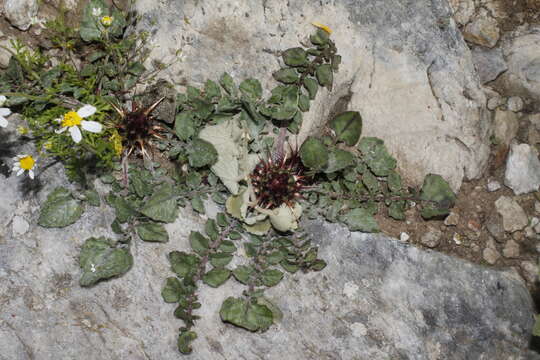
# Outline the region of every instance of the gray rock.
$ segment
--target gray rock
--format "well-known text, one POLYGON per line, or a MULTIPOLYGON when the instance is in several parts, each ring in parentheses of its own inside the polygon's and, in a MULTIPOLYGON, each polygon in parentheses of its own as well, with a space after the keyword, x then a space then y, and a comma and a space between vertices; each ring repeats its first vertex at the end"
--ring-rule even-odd
POLYGON ((476 47, 472 49, 473 60, 481 81, 484 84, 496 79, 499 75, 507 69, 506 61, 504 61, 502 49, 498 48, 491 49, 487 49, 483 47, 476 47))
POLYGON ((19 216, 15 216, 12 220, 12 227, 13 235, 16 236, 25 234, 29 229, 30 225, 29 224, 23 217, 19 216))
POLYGON ((512 140, 516 137, 519 128, 519 124, 517 116, 514 112, 497 109, 494 115, 494 134, 495 138, 505 145, 509 145, 512 140))
POLYGON ((469 24, 467 24, 463 30, 463 35, 466 40, 472 43, 486 47, 491 48, 495 46, 500 37, 500 31, 497 20, 490 16, 488 12, 484 9, 480 9, 482 10, 473 18, 469 24))
POLYGON ((493 95, 495 96, 490 97, 487 103, 487 108, 490 110, 494 110, 498 107, 502 105, 504 102, 502 97, 498 95, 493 95))
POLYGON ((183 61, 172 66, 161 75, 178 86, 186 84, 201 86, 207 78, 215 80, 228 71, 239 81, 251 76, 259 78, 267 91, 276 85, 270 74, 280 67, 280 58, 274 55, 285 48, 298 46, 300 41, 308 43, 308 35, 314 31, 311 21, 325 22, 333 31, 333 36, 344 62, 335 76, 333 92, 320 91, 309 113, 304 114, 304 122, 300 135, 300 143, 306 136, 318 132, 335 112, 346 110, 359 110, 364 120, 364 135, 381 137, 398 161, 402 173, 414 183, 421 184, 426 173, 436 173, 448 180, 455 191, 459 188, 463 178, 476 178, 482 174, 488 160, 490 123, 484 93, 480 89, 470 52, 454 22, 450 20, 451 10, 446 0, 397 0, 392 2, 365 0, 310 1, 298 0, 239 1, 223 0, 217 5, 208 1, 169 1, 139 0, 135 6, 142 16, 138 30, 149 30, 154 47, 149 60, 169 61, 178 47, 182 49, 183 61))
POLYGON ((507 35, 502 42, 502 47, 504 55, 507 61, 508 70, 499 77, 498 81, 508 94, 516 95, 520 95, 536 99, 540 98, 540 27, 539 26, 521 29, 507 35))
POLYGON ((460 217, 458 213, 452 212, 445 218, 444 223, 447 226, 454 226, 458 225, 460 217))
POLYGON ((507 105, 508 110, 515 112, 518 112, 522 110, 524 105, 524 103, 522 99, 520 97, 516 96, 511 96, 513 97, 508 98, 507 105))
POLYGON ((512 189, 516 195, 527 193, 538 190, 540 186, 540 161, 538 158, 538 151, 533 147, 527 144, 521 144, 513 143, 511 145, 506 165, 504 184, 512 189))
POLYGON ((528 224, 528 219, 526 214, 520 205, 512 197, 502 196, 496 200, 495 205, 497 211, 502 217, 504 231, 512 232, 524 229, 528 224))
MULTIPOLYGON (((221 302, 227 296, 240 294, 243 288, 233 280, 215 290, 202 285, 200 295, 201 309, 196 312, 203 317, 195 325, 200 337, 194 342, 194 353, 185 359, 302 359, 325 358, 331 359, 446 358, 464 359, 485 357, 504 360, 525 354, 533 323, 533 305, 528 291, 512 272, 495 271, 437 253, 423 251, 383 236, 349 232, 341 226, 316 221, 305 224, 307 232, 316 235, 320 256, 329 262, 324 272, 289 276, 266 294, 284 313, 283 321, 261 334, 255 334, 221 323, 218 313, 221 302)), ((5 231, 0 231, 0 345, 4 358, 12 360, 38 359, 42 360, 63 359, 151 359, 170 360, 180 358, 176 348, 177 330, 183 323, 172 316, 174 306, 163 302, 159 293, 163 282, 171 273, 165 257, 170 250, 187 250, 189 231, 202 228, 201 218, 184 210, 175 223, 166 225, 172 241, 165 244, 133 242, 134 268, 121 278, 101 283, 91 288, 80 288, 77 283, 80 273, 77 262, 78 251, 85 238, 92 236, 114 236, 108 228, 113 217, 110 209, 104 204, 99 208, 90 207, 77 223, 62 229, 46 229, 36 226, 38 207, 52 187, 66 183, 60 168, 56 166, 41 175, 43 189, 30 196, 23 196, 21 178, 0 176, 0 186, 3 190, 0 208, 0 226, 8 225, 3 220, 16 213, 29 219, 30 228, 24 237, 15 238, 5 231)))
POLYGON ((441 237, 442 237, 442 233, 440 230, 433 228, 429 228, 427 232, 421 237, 420 242, 424 245, 430 248, 434 248, 439 245, 441 237))
POLYGON ((21 30, 25 31, 29 29, 32 22, 32 18, 36 16, 38 11, 38 0, 4 0, 4 14, 8 21, 15 27, 21 30))
POLYGON ((531 124, 531 126, 534 126, 536 130, 540 130, 540 113, 536 114, 530 114, 528 117, 529 121, 531 124))
POLYGON ((535 210, 536 213, 540 213, 540 201, 535 201, 535 202, 534 206, 535 210))
POLYGON ((409 236, 406 232, 402 232, 400 235, 400 236, 399 240, 403 242, 407 242, 410 238, 410 234, 409 236))
POLYGON ((520 248, 519 244, 515 241, 511 239, 512 240, 508 240, 503 249, 503 256, 507 258, 518 258, 520 254, 520 248))

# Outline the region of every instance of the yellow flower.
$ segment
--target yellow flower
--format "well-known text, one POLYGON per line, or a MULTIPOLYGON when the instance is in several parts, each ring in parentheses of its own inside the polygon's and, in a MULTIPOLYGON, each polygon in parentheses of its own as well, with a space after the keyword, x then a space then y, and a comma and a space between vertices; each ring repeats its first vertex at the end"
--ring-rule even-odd
POLYGON ((121 155, 123 150, 122 139, 120 135, 115 131, 110 137, 109 139, 112 141, 114 150, 116 154, 116 155, 120 156, 121 155))
POLYGON ((327 26, 317 22, 312 22, 312 25, 325 31, 329 34, 333 33, 332 32, 332 30, 327 26))
POLYGON ((106 27, 111 26, 114 19, 114 17, 110 16, 103 16, 101 19, 101 23, 106 27))
POLYGON ((46 150, 51 150, 53 145, 51 141, 50 140, 46 142, 43 145, 46 150))
POLYGON ((36 162, 32 156, 28 155, 19 155, 14 158, 14 162, 12 171, 17 172, 16 176, 19 176, 25 172, 26 170, 28 173, 30 178, 34 180, 34 172, 33 170, 35 166, 36 162))
POLYGON ((17 129, 18 133, 21 135, 25 135, 29 133, 29 129, 28 128, 23 126, 19 126, 17 129))

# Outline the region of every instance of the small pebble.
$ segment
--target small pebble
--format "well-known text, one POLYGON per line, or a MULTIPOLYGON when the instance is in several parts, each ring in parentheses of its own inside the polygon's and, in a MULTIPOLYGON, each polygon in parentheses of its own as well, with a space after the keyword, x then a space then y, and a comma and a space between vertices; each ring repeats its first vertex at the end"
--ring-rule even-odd
POLYGON ((455 233, 453 237, 453 241, 458 245, 461 245, 462 243, 462 236, 460 234, 456 233, 455 233))
POLYGON ((507 106, 508 110, 515 112, 518 112, 522 110, 524 105, 523 101, 520 97, 514 96, 512 97, 510 97, 507 102, 507 106))
POLYGON ((536 213, 540 213, 540 202, 538 201, 536 201, 535 204, 535 211, 536 213))
POLYGON ((410 238, 410 237, 406 232, 402 232, 400 235, 400 241, 405 242, 407 242, 410 238))
POLYGON ((421 237, 420 242, 424 245, 430 248, 433 248, 439 245, 441 236, 442 236, 442 232, 440 230, 432 228, 426 233, 421 237))
POLYGON ((443 223, 447 226, 454 226, 458 225, 460 216, 459 215, 458 213, 451 212, 446 218, 443 223))
POLYGON ((487 247, 489 248, 484 249, 483 254, 483 259, 488 263, 492 265, 494 265, 501 256, 499 252, 496 249, 487 247))
POLYGON ((534 284, 537 279, 538 273, 538 266, 534 262, 528 261, 523 261, 520 265, 524 279, 531 284, 534 284))
POLYGON ((503 250, 503 253, 504 257, 509 258, 515 258, 519 257, 520 252, 520 248, 518 243, 513 240, 509 240, 506 244, 503 250))
POLYGON ((499 182, 495 180, 492 180, 488 182, 486 188, 487 186, 487 191, 492 192, 499 190, 502 186, 499 182))

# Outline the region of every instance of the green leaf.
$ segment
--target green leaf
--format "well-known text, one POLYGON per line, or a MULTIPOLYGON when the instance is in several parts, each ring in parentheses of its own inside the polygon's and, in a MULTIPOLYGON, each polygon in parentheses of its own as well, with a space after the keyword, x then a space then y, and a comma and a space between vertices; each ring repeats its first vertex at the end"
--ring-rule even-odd
POLYGON ((327 264, 325 261, 321 259, 317 259, 310 265, 309 269, 313 271, 320 271, 324 269, 327 265, 327 264))
POLYGON ((118 197, 110 193, 107 197, 107 201, 115 210, 117 219, 119 223, 123 223, 127 222, 127 221, 138 212, 130 205, 126 199, 122 197, 118 197))
POLYGON ((294 48, 290 48, 284 51, 283 51, 282 55, 284 63, 289 66, 293 66, 293 67, 306 65, 308 63, 308 59, 306 51, 300 47, 296 47, 294 48))
POLYGON ((316 80, 312 78, 307 77, 303 79, 303 83, 304 87, 308 90, 310 100, 314 100, 316 97, 318 90, 319 86, 316 80))
POLYGON ((275 80, 287 84, 291 84, 297 82, 299 78, 297 71, 291 68, 284 68, 277 71, 272 74, 275 80))
POLYGON ((187 331, 181 331, 178 338, 177 344, 179 351, 183 354, 190 354, 192 351, 191 343, 197 338, 197 334, 195 332, 185 330, 187 331))
POLYGON ((236 247, 233 242, 228 240, 223 240, 225 241, 222 241, 217 250, 228 253, 232 253, 236 251, 236 247))
POLYGON ((192 102, 200 98, 201 96, 201 92, 198 88, 188 85, 186 89, 186 93, 188 100, 192 102))
POLYGON ((205 225, 205 232, 210 239, 210 240, 214 241, 218 239, 220 234, 219 233, 219 229, 214 219, 208 219, 205 225))
POLYGON ((340 114, 330 121, 329 126, 334 132, 336 137, 339 141, 343 141, 346 145, 350 146, 354 146, 358 141, 360 137, 362 129, 362 119, 359 112, 353 111, 348 111, 340 114))
POLYGON ((233 257, 230 253, 219 252, 217 253, 210 254, 210 262, 214 267, 218 268, 223 267, 229 264, 233 257))
POLYGON ((454 205, 456 200, 456 196, 446 181, 439 175, 430 174, 425 177, 423 185, 420 192, 420 199, 429 203, 423 204, 423 208, 421 212, 422 217, 425 219, 439 218, 444 217, 449 214, 450 210, 454 205))
POLYGON ((246 96, 252 99, 256 100, 262 97, 262 87, 259 81, 260 80, 250 78, 243 81, 240 85, 240 91, 246 96))
POLYGON ((205 94, 207 99, 211 100, 215 98, 220 98, 221 96, 221 90, 218 84, 215 82, 211 80, 207 80, 205 84, 205 94))
POLYGON ((325 45, 328 43, 329 39, 329 34, 325 31, 321 29, 317 29, 316 33, 310 36, 310 41, 315 45, 325 45))
POLYGON ((262 330, 263 331, 269 328, 273 322, 272 311, 267 306, 258 304, 251 304, 248 300, 230 297, 223 302, 220 311, 220 316, 222 321, 231 323, 232 324, 246 329, 252 331, 262 330))
POLYGON ((102 15, 108 15, 108 8, 102 0, 90 0, 84 9, 79 32, 82 39, 87 42, 95 41, 101 39, 102 33, 98 25, 99 18, 96 18, 93 14, 93 8, 101 9, 102 15))
POLYGON ((48 195, 46 200, 41 207, 38 222, 39 225, 47 228, 56 227, 65 227, 74 223, 79 219, 84 211, 84 209, 80 201, 73 198, 69 190, 61 187, 57 187, 48 195))
POLYGON ((402 184, 401 177, 397 172, 393 171, 388 175, 387 180, 387 182, 389 190, 393 193, 400 192, 402 189, 402 184))
POLYGON ((306 167, 317 170, 322 170, 327 166, 328 162, 328 150, 324 144, 318 139, 311 137, 305 140, 300 149, 300 157, 302 162, 306 167))
POLYGON ((204 214, 205 212, 205 207, 200 195, 195 195, 191 200, 191 205, 194 211, 199 212, 197 213, 204 214))
POLYGON ((143 214, 153 220, 170 223, 174 222, 176 220, 178 212, 175 192, 171 184, 164 184, 157 189, 140 211, 143 214))
POLYGON ((236 96, 238 91, 235 84, 233 79, 228 73, 224 73, 220 79, 220 83, 227 93, 232 96, 236 96))
MULTIPOLYGON (((202 279, 204 283, 212 287, 218 287, 224 283, 228 280, 231 274, 231 271, 227 269, 218 268, 214 268, 205 274, 204 275, 202 279)), ((231 258, 232 260, 232 255, 231 258)))
POLYGON ((393 201, 388 208, 388 216, 396 220, 405 220, 406 201, 402 200, 398 200, 400 201, 393 201))
POLYGON ((310 107, 310 101, 307 95, 301 94, 299 97, 298 101, 298 105, 299 109, 303 112, 305 112, 309 111, 310 107))
POLYGON ((178 137, 182 140, 186 141, 193 137, 196 133, 196 124, 193 113, 189 111, 185 111, 176 115, 175 124, 175 132, 178 137))
POLYGON ((284 275, 281 271, 275 269, 271 269, 269 270, 265 270, 261 275, 261 279, 264 285, 268 287, 271 287, 276 285, 282 280, 284 275))
POLYGON ((189 238, 192 249, 196 252, 200 254, 203 254, 207 252, 209 247, 209 240, 200 233, 198 232, 192 231, 190 234, 189 238))
POLYGON ((107 54, 106 52, 102 51, 93 51, 87 58, 87 60, 91 63, 95 62, 95 61, 100 59, 106 56, 107 54))
POLYGON ((136 62, 132 64, 131 65, 128 70, 128 72, 134 75, 139 76, 143 74, 146 70, 146 69, 143 64, 140 63, 140 62, 136 62))
POLYGON ((166 242, 170 239, 168 233, 162 224, 151 222, 141 223, 135 226, 135 229, 140 238, 144 241, 153 242, 166 242))
POLYGON ((371 194, 374 194, 380 191, 380 185, 378 180, 370 171, 366 171, 363 175, 362 177, 362 181, 363 183, 371 194))
POLYGON ((83 272, 79 282, 81 286, 91 286, 101 280, 107 279, 124 274, 130 269, 133 263, 133 259, 128 248, 117 248, 113 245, 111 240, 103 238, 90 238, 86 240, 81 249, 79 261, 79 264, 83 272))
POLYGON ((229 223, 227 219, 227 216, 223 213, 221 212, 216 215, 216 221, 217 225, 221 227, 225 227, 229 225, 229 223))
POLYGON ((329 89, 330 90, 332 89, 333 81, 333 72, 330 64, 321 64, 323 65, 319 65, 316 69, 316 77, 320 85, 329 89))
POLYGON ((355 164, 355 159, 353 154, 347 151, 340 149, 334 149, 329 153, 328 160, 328 164, 324 172, 327 173, 331 173, 339 171, 344 169, 355 164))
POLYGON ((88 190, 84 192, 84 200, 88 202, 89 205, 96 207, 100 206, 101 200, 100 202, 100 197, 97 191, 93 190, 88 190))
POLYGON ((266 256, 266 260, 269 264, 274 265, 278 264, 283 260, 284 256, 280 251, 275 251, 266 256))
POLYGON ((244 265, 240 265, 235 268, 232 272, 233 275, 235 279, 243 284, 248 284, 250 277, 253 273, 254 271, 253 267, 244 265))
POLYGON ((211 103, 205 100, 200 98, 197 98, 190 101, 193 107, 192 111, 194 115, 198 118, 202 120, 206 120, 214 111, 214 105, 211 103))
POLYGON ((357 208, 348 212, 346 215, 342 216, 342 221, 348 226, 351 231, 358 231, 370 233, 376 232, 380 231, 379 227, 375 219, 369 211, 363 208, 357 208))
POLYGON ((299 267, 297 264, 290 262, 286 260, 282 260, 280 264, 281 265, 283 269, 292 274, 296 273, 299 269, 299 267))
POLYGON ((163 300, 167 303, 174 303, 178 302, 183 295, 182 286, 178 278, 174 277, 168 277, 161 293, 163 300))
POLYGON ((170 261, 172 271, 176 273, 178 277, 183 278, 189 276, 187 275, 195 273, 200 262, 200 259, 196 255, 183 252, 174 251, 169 254, 169 263, 170 261))
POLYGON ((387 176, 396 168, 396 160, 388 153, 383 140, 373 137, 364 137, 359 141, 358 147, 363 156, 363 159, 368 166, 376 176, 387 176))

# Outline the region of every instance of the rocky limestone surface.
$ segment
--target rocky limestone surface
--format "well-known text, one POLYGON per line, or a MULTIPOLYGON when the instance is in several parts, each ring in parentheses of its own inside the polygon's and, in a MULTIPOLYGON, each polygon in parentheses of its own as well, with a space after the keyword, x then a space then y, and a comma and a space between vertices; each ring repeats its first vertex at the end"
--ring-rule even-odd
POLYGON ((504 183, 514 191, 516 195, 537 191, 540 186, 540 161, 538 157, 538 151, 533 147, 527 144, 519 144, 515 142, 511 145, 506 165, 506 167, 504 183))
POLYGON ((520 95, 534 99, 540 99, 540 26, 536 26, 528 28, 522 29, 506 35, 502 42, 502 49, 508 65, 508 70, 497 79, 498 84, 510 95, 520 95))
POLYGON ((14 26, 19 29, 24 31, 29 29, 32 23, 32 18, 37 15, 39 5, 37 0, 4 0, 3 2, 4 14, 8 21, 14 26))
POLYGON ((448 179, 453 189, 458 189, 464 177, 474 178, 480 175, 488 158, 489 121, 485 107, 485 96, 481 90, 471 55, 452 17, 452 11, 446 0, 395 1, 341 0, 317 2, 272 0, 262 2, 173 0, 162 2, 139 0, 134 7, 143 17, 138 30, 149 30, 154 47, 149 59, 171 60, 175 51, 181 47, 184 60, 170 68, 163 76, 176 84, 201 85, 207 78, 218 79, 223 72, 229 72, 239 81, 249 76, 258 77, 267 89, 274 85, 271 75, 280 65, 279 50, 297 46, 314 31, 313 21, 327 24, 333 31, 333 37, 343 61, 332 92, 320 91, 311 111, 305 115, 301 137, 317 132, 335 113, 346 110, 359 110, 364 120, 364 134, 381 137, 398 160, 401 172, 418 184, 427 173, 437 173, 448 179))
MULTIPOLYGON (((514 272, 492 270, 435 252, 421 250, 382 235, 351 233, 339 225, 316 221, 304 225, 320 247, 319 255, 329 263, 323 272, 289 276, 266 294, 284 313, 283 320, 263 334, 255 334, 221 323, 218 312, 222 299, 241 294, 242 287, 232 279, 216 290, 202 285, 200 299, 202 307, 197 313, 203 317, 197 324, 198 339, 194 342, 195 352, 185 359, 401 359, 521 359, 526 353, 533 322, 533 305, 526 287, 514 272)), ((79 286, 78 252, 85 239, 92 236, 111 236, 112 210, 102 202, 100 207, 89 207, 77 223, 62 229, 45 229, 36 225, 40 205, 53 187, 68 185, 58 164, 41 173, 35 181, 1 174, 0 232, 0 360, 28 360, 179 359, 175 340, 181 321, 173 317, 174 305, 163 303, 160 293, 165 278, 171 275, 166 256, 171 250, 187 250, 189 231, 200 229, 204 221, 187 210, 182 211, 176 222, 167 226, 171 241, 165 244, 133 242, 132 249, 136 265, 125 275, 87 289, 79 286)))

